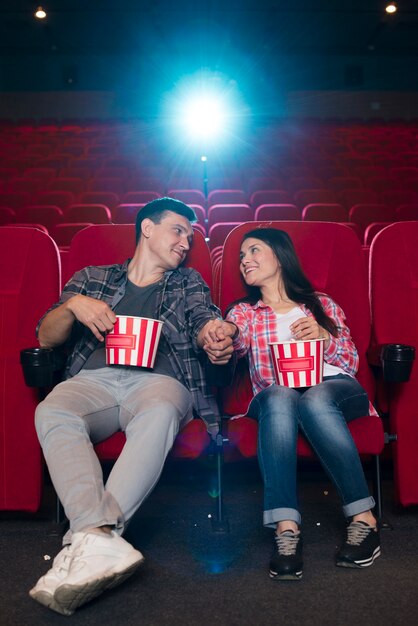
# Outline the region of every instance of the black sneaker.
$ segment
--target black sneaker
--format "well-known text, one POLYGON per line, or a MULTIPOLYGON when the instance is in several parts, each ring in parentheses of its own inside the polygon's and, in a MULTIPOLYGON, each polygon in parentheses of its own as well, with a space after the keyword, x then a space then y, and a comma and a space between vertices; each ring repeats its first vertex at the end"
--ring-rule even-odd
POLYGON ((352 521, 347 528, 347 539, 337 552, 336 561, 336 566, 355 568, 359 568, 371 566, 376 558, 380 556, 381 552, 380 547, 380 538, 378 529, 373 527, 362 521, 352 521))
POLYGON ((270 562, 270 569, 269 574, 272 579, 285 580, 296 580, 301 579, 302 575, 303 562, 302 557, 302 545, 303 543, 300 531, 295 531, 288 529, 279 534, 275 534, 275 541, 276 545, 275 552, 270 562))

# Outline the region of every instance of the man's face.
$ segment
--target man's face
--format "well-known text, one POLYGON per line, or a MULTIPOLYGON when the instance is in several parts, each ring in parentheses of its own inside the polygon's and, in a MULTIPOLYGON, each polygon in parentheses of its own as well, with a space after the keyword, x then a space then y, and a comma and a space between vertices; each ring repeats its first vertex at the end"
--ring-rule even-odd
POLYGON ((160 224, 148 223, 147 227, 148 243, 148 248, 154 260, 158 266, 165 270, 176 269, 184 260, 192 242, 193 236, 193 232, 191 224, 188 219, 171 211, 167 211, 161 220, 160 224))

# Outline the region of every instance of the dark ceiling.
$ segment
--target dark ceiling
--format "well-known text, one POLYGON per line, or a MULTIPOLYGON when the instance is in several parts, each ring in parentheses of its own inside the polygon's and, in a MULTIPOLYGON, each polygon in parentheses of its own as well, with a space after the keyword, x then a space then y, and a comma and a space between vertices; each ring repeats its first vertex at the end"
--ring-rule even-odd
POLYGON ((50 0, 35 2, 24 0, 1 0, 0 5, 0 55, 91 54, 101 53, 120 54, 145 53, 152 44, 154 53, 159 47, 167 54, 212 54, 219 49, 243 51, 250 55, 252 51, 292 55, 369 55, 418 57, 418 0, 401 0, 397 14, 389 18, 383 10, 385 2, 381 0, 209 0, 202 2, 195 0, 50 0), (42 22, 33 19, 33 11, 41 3, 49 12, 48 19, 42 22))

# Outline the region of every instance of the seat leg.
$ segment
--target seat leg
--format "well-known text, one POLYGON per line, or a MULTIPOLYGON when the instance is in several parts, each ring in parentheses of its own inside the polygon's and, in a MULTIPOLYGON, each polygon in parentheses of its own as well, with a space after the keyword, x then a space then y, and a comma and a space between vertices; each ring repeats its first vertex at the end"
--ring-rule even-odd
POLYGON ((215 442, 214 443, 215 466, 216 478, 215 476, 216 494, 215 498, 216 504, 216 514, 211 520, 212 528, 213 532, 220 533, 229 533, 229 523, 225 515, 223 500, 223 465, 224 461, 223 456, 223 449, 224 439, 222 434, 218 434, 215 442))
POLYGON ((376 503, 376 513, 377 519, 380 529, 385 530, 393 530, 393 526, 386 521, 383 520, 382 499, 381 476, 380 459, 380 455, 374 455, 374 467, 373 478, 374 496, 376 503))

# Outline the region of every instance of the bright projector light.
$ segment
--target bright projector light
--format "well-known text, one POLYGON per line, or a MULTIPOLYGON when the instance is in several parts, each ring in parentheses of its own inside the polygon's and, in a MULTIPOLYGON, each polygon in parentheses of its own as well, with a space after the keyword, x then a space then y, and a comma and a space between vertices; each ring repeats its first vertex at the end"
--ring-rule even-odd
POLYGON ((190 138, 210 140, 216 139, 220 135, 224 129, 226 120, 226 116, 223 104, 220 100, 214 97, 202 97, 204 96, 193 99, 185 105, 184 113, 183 124, 190 138))

